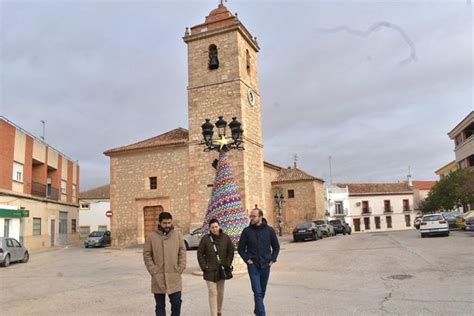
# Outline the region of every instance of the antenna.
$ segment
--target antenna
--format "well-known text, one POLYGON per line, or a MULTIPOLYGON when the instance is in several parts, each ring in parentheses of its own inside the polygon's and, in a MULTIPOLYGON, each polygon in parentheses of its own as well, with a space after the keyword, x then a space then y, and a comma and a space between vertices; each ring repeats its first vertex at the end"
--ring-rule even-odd
POLYGON ((297 168, 298 155, 296 153, 294 156, 294 168, 297 168))
POLYGON ((39 121, 42 123, 43 127, 43 132, 41 137, 44 142, 45 140, 45 128, 46 122, 43 120, 39 121))

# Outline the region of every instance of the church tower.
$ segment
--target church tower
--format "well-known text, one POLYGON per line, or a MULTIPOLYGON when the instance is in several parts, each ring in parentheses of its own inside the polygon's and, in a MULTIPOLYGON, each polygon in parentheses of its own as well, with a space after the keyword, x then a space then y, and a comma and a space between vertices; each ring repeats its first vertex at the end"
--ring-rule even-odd
POLYGON ((203 152, 204 147, 199 144, 202 139, 201 126, 208 117, 214 124, 220 115, 229 123, 234 116, 241 122, 244 130, 244 151, 232 150, 229 154, 236 182, 241 194, 244 207, 250 211, 257 205, 264 210, 264 171, 260 95, 258 83, 257 56, 259 49, 257 41, 239 20, 236 14, 232 14, 222 2, 218 7, 210 12, 203 23, 187 29, 183 38, 188 47, 188 109, 189 131, 189 205, 190 225, 196 227, 202 224, 207 208, 215 173, 212 163, 217 157, 217 152, 203 152))

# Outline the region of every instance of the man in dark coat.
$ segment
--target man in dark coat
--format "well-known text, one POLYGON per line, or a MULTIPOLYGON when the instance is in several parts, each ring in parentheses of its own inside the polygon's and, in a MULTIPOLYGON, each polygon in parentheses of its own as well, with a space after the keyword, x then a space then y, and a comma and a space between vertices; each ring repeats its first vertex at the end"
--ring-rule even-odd
POLYGON ((265 316, 264 298, 272 264, 276 262, 280 250, 278 239, 275 232, 272 227, 268 226, 266 220, 263 219, 263 212, 258 209, 253 209, 250 214, 250 225, 244 229, 239 242, 238 249, 239 254, 247 264, 249 274, 254 295, 254 300, 255 304, 254 313, 260 316, 265 316))

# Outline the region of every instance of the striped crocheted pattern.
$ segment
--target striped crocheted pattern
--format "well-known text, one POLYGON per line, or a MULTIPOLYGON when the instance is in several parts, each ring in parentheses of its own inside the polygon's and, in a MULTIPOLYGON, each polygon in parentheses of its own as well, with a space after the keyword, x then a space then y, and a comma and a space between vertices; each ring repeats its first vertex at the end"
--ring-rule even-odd
POLYGON ((204 222, 203 229, 205 234, 209 233, 208 226, 209 221, 214 218, 218 219, 221 227, 224 232, 229 235, 235 247, 237 245, 244 228, 248 226, 248 219, 247 214, 243 207, 240 194, 237 186, 234 181, 232 168, 227 156, 226 152, 222 151, 219 155, 217 170, 212 193, 209 203, 204 222))

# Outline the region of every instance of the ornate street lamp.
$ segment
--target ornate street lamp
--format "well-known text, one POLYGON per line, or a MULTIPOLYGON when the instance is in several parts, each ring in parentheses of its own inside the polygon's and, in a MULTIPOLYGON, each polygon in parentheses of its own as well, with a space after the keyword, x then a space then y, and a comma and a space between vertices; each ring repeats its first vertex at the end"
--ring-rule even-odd
POLYGON ((205 119, 205 123, 201 125, 202 130, 203 140, 201 141, 201 145, 205 145, 204 151, 208 152, 214 150, 219 152, 224 151, 228 151, 232 149, 243 150, 245 149, 242 145, 243 141, 243 133, 242 124, 238 121, 236 117, 233 117, 229 125, 224 119, 223 116, 219 116, 217 121, 215 123, 215 127, 210 121, 210 119, 205 119), (216 140, 213 139, 214 131, 214 127, 218 128, 217 129, 218 139, 216 140), (227 127, 229 127, 231 134, 231 138, 226 138, 227 127))
POLYGON ((283 219, 282 218, 282 206, 284 198, 282 193, 277 192, 274 197, 278 212, 278 217, 277 215, 279 230, 279 236, 282 236, 283 219))

